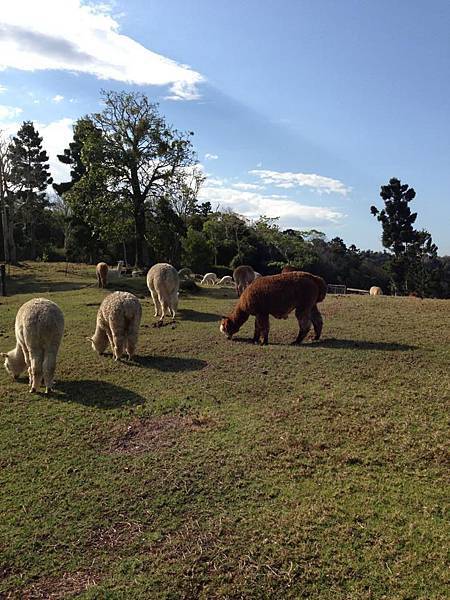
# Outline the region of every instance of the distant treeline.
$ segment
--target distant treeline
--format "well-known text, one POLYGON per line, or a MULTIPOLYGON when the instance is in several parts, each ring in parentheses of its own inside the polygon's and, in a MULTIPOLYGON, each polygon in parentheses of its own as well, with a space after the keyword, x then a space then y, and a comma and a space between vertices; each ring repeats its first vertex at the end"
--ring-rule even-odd
POLYGON ((199 203, 198 193, 205 178, 198 165, 191 141, 192 132, 180 132, 169 126, 154 105, 143 94, 123 92, 103 92, 104 111, 80 118, 75 124, 73 142, 57 158, 70 167, 70 182, 53 183, 42 139, 32 122, 25 122, 13 139, 0 138, 0 255, 3 260, 13 263, 23 260, 90 262, 124 260, 130 264, 147 267, 156 262, 169 262, 178 268, 188 267, 198 274, 212 270, 223 276, 240 264, 249 264, 262 274, 277 273, 287 263, 324 277, 327 282, 365 289, 377 284, 386 293, 415 293, 429 297, 450 298, 450 257, 438 257, 429 232, 414 229, 413 224, 417 215, 409 210, 408 204, 415 196, 415 191, 394 178, 380 190, 386 209, 371 208, 383 226, 383 245, 390 251, 376 252, 348 246, 338 237, 328 240, 321 231, 281 230, 276 219, 261 218, 254 223, 233 212, 213 211, 209 202, 199 203), (52 184, 54 193, 47 192, 52 184))

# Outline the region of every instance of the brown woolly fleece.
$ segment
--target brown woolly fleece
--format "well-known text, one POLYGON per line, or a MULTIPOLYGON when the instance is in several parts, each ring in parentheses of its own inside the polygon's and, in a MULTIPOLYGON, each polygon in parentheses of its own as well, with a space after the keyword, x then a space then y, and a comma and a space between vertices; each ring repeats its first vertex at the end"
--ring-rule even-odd
POLYGON ((291 265, 285 265, 281 271, 282 275, 283 273, 296 272, 300 272, 300 269, 298 269, 295 267, 291 265))
POLYGON ((250 315, 255 315, 255 329, 253 341, 257 343, 267 344, 269 331, 269 314, 279 319, 286 319, 294 309, 299 325, 299 332, 294 342, 296 344, 301 343, 308 333, 312 323, 314 327, 316 340, 320 339, 323 323, 322 317, 317 307, 317 303, 322 302, 326 295, 326 283, 322 278, 305 272, 297 271, 257 279, 242 294, 234 310, 229 316, 222 319, 220 329, 230 339, 248 319, 250 315))
POLYGON ((96 269, 96 273, 97 277, 98 285, 101 288, 106 288, 107 286, 108 269, 108 265, 104 262, 101 262, 97 264, 96 269))

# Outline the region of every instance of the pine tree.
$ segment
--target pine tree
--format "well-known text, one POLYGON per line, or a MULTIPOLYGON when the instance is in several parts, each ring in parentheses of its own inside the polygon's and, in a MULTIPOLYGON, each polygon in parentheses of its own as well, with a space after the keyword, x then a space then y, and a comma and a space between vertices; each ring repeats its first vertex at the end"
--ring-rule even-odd
POLYGON ((46 192, 47 186, 53 182, 49 171, 48 156, 42 145, 43 138, 41 137, 31 121, 25 121, 10 145, 8 155, 11 165, 10 181, 14 192, 18 214, 23 226, 23 244, 28 247, 28 253, 31 259, 36 258, 36 225, 42 218, 42 214, 48 203, 46 192))
POLYGON ((387 186, 381 186, 380 196, 384 200, 385 208, 381 210, 374 206, 370 209, 372 214, 381 222, 383 231, 382 236, 383 246, 389 249, 395 254, 390 263, 390 268, 394 290, 396 292, 404 293, 410 291, 412 279, 417 280, 417 271, 421 269, 427 256, 432 256, 436 255, 437 248, 432 242, 431 236, 428 232, 415 230, 413 226, 417 217, 417 213, 412 213, 409 204, 416 196, 416 191, 407 184, 402 184, 398 178, 391 178, 387 186))

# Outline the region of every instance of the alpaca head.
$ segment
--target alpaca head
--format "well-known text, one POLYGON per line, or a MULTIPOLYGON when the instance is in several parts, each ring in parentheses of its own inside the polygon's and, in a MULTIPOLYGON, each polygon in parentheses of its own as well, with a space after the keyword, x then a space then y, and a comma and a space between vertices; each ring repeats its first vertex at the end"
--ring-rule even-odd
POLYGON ((103 332, 99 333, 97 330, 93 337, 86 337, 86 340, 90 342, 92 349, 100 355, 104 353, 106 349, 108 344, 108 340, 106 334, 103 332))
POLYGON ((222 317, 222 319, 220 323, 220 330, 223 334, 227 336, 228 339, 232 339, 232 336, 238 331, 238 327, 236 325, 233 320, 228 317, 222 317))
POLYGON ((22 352, 19 348, 6 353, 0 353, 5 358, 4 365, 7 372, 16 380, 25 369, 26 365, 25 360, 22 352))

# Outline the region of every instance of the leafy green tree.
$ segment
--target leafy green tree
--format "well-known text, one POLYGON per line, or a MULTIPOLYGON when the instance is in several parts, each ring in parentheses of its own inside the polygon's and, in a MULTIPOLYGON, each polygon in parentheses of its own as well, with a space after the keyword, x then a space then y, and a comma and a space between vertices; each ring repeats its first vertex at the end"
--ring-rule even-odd
POLYGON ((158 199, 150 212, 146 239, 153 255, 154 261, 161 261, 176 265, 180 265, 182 246, 182 241, 186 233, 186 228, 184 219, 173 210, 171 200, 167 197, 163 197, 158 199))
POLYGON ((22 243, 29 248, 29 254, 31 258, 35 258, 37 253, 36 240, 36 226, 43 217, 43 212, 48 203, 46 192, 48 186, 53 182, 49 171, 48 156, 42 145, 43 138, 41 137, 31 121, 25 121, 12 141, 8 150, 8 157, 11 163, 11 168, 9 179, 18 207, 17 211, 20 215, 20 219, 23 225, 22 236, 22 243))
POLYGON ((103 91, 102 96, 105 107, 102 112, 90 115, 94 124, 101 132, 104 145, 103 163, 107 176, 110 192, 120 192, 125 204, 130 207, 130 216, 134 222, 136 245, 136 263, 141 266, 148 264, 148 248, 146 243, 147 221, 150 208, 177 185, 184 181, 183 177, 196 162, 191 140, 192 132, 182 133, 169 126, 159 112, 156 104, 150 102, 146 96, 137 92, 125 92, 103 91))
POLYGON ((389 266, 391 272, 394 291, 402 293, 407 292, 409 288, 409 280, 417 269, 417 263, 421 261, 421 254, 426 253, 432 255, 436 248, 432 242, 430 233, 417 231, 413 226, 417 217, 417 213, 412 213, 409 204, 416 196, 415 190, 407 184, 402 184, 398 178, 391 178, 388 185, 381 187, 380 195, 386 207, 381 210, 374 206, 370 209, 372 213, 382 225, 382 245, 392 251, 394 255, 389 266))
POLYGON ((104 244, 122 244, 125 249, 125 240, 133 235, 133 222, 130 215, 132 207, 126 194, 120 189, 113 190, 110 185, 108 169, 105 165, 105 147, 104 140, 101 130, 94 125, 91 119, 84 118, 77 121, 74 127, 74 140, 62 155, 57 155, 60 161, 71 166, 71 180, 53 186, 58 193, 63 195, 64 200, 70 211, 70 219, 74 220, 74 228, 71 233, 71 249, 75 243, 73 239, 75 232, 79 232, 86 244, 87 230, 91 232, 91 239, 87 245, 89 249, 89 256, 96 256, 95 248, 100 242, 104 244))
POLYGON ((187 234, 182 243, 183 249, 183 265, 187 266, 197 273, 203 273, 210 269, 212 255, 210 243, 203 232, 199 232, 191 227, 188 227, 187 234))
POLYGON ((70 175, 72 179, 68 182, 54 183, 53 187, 57 193, 61 196, 72 188, 85 174, 87 169, 83 157, 83 153, 87 162, 94 163, 96 158, 95 153, 97 153, 97 163, 103 159, 103 153, 101 141, 101 133, 95 127, 91 119, 86 117, 77 120, 74 127, 73 141, 69 143, 69 148, 63 150, 63 154, 57 155, 59 161, 71 167, 70 175))

